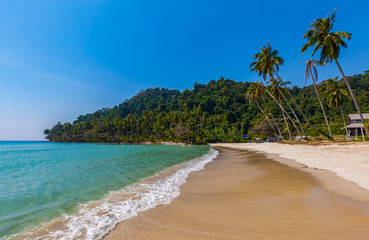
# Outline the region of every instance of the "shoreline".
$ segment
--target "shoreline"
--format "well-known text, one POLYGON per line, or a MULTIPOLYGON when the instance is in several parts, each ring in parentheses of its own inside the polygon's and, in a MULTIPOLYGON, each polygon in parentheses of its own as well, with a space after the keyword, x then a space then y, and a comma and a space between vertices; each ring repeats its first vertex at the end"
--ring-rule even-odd
POLYGON ((115 227, 116 224, 135 216, 139 213, 163 204, 168 204, 180 194, 179 189, 185 182, 191 172, 200 171, 207 163, 211 161, 217 156, 218 152, 212 148, 208 148, 210 149, 203 155, 182 163, 174 165, 152 175, 142 179, 138 182, 126 186, 119 190, 110 192, 101 199, 90 201, 81 205, 76 213, 66 214, 36 226, 32 226, 26 231, 12 235, 8 239, 100 239, 111 230, 115 227))
POLYGON ((217 146, 215 148, 221 153, 201 171, 191 173, 186 184, 181 186, 181 195, 168 205, 162 205, 141 213, 137 216, 118 224, 115 229, 108 233, 103 239, 107 240, 124 238, 131 239, 280 239, 365 239, 369 231, 369 191, 362 188, 355 188, 356 197, 352 197, 349 191, 355 185, 325 171, 312 175, 311 172, 305 172, 307 168, 290 160, 278 161, 274 155, 267 155, 248 150, 232 149, 217 146))
MULTIPOLYGON (((288 165, 297 166, 302 166, 302 169, 318 177, 318 179, 320 175, 316 173, 323 171, 329 174, 336 176, 341 180, 340 183, 344 185, 349 193, 361 198, 365 201, 369 200, 369 197, 362 198, 362 193, 369 190, 369 162, 369 143, 327 143, 322 145, 312 144, 270 143, 226 143, 210 144, 214 147, 225 147, 233 149, 241 149, 254 151, 265 154, 276 160, 288 165), (361 192, 356 195, 355 192, 361 192), (350 191, 351 188, 355 190, 350 191)), ((334 190, 331 185, 331 190, 334 190)))
MULTIPOLYGON (((325 169, 321 169, 307 166, 294 159, 282 158, 279 154, 273 153, 269 153, 266 151, 247 149, 249 151, 257 153, 262 154, 271 159, 282 164, 298 169, 298 170, 306 172, 319 181, 319 182, 325 189, 329 191, 343 196, 355 200, 369 203, 369 190, 361 186, 354 182, 348 180, 338 175, 334 172, 330 170, 325 169)), ((215 149, 219 147, 222 148, 227 148, 237 150, 246 150, 245 148, 226 146, 220 146, 216 145, 215 149)))
MULTIPOLYGON (((152 142, 150 141, 134 142, 129 141, 125 142, 72 142, 46 141, 41 140, 42 142, 53 143, 79 143, 98 144, 117 145, 179 145, 183 146, 188 145, 194 145, 194 144, 183 142, 173 142, 169 141, 169 142, 164 141, 152 142)), ((202 145, 210 145, 208 144, 199 144, 202 145)))

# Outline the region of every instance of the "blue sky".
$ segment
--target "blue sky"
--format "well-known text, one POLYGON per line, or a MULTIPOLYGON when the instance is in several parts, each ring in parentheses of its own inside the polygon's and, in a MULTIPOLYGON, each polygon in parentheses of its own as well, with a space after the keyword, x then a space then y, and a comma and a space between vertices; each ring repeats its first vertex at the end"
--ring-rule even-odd
MULTIPOLYGON (((315 18, 326 16, 329 11, 338 8, 335 30, 340 30, 354 33, 347 49, 343 50, 339 60, 347 75, 359 73, 369 69, 369 16, 367 12, 369 5, 368 1, 317 1, 313 0, 297 1, 216 1, 187 0, 183 1, 161 0, 153 1, 131 0, 67 0, 61 1, 39 0, 0 1, 0 140, 36 140, 45 138, 42 131, 58 122, 72 121, 79 115, 89 113, 101 108, 114 106, 131 97, 141 89, 152 87, 162 87, 182 90, 192 87, 194 82, 204 83, 222 76, 238 81, 254 81, 258 79, 257 73, 250 73, 248 66, 252 61, 252 57, 268 40, 286 61, 279 71, 285 80, 290 81, 295 85, 304 86, 304 67, 302 63, 311 56, 307 53, 300 56, 301 47, 305 43, 301 36, 315 18)), ((323 79, 340 75, 335 65, 319 68, 319 78, 323 79)))

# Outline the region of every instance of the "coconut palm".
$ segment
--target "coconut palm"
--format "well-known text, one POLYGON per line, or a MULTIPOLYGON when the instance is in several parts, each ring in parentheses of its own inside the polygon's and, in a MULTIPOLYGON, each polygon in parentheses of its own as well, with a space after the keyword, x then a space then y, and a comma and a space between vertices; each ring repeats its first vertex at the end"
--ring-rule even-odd
POLYGON ((258 102, 259 98, 263 95, 262 91, 264 90, 258 82, 253 82, 249 87, 246 93, 246 98, 250 103, 251 104, 256 104, 271 126, 276 137, 277 139, 278 137, 278 135, 274 127, 269 118, 265 112, 261 107, 258 102))
MULTIPOLYGON (((308 139, 306 134, 305 129, 302 125, 302 124, 295 112, 293 108, 287 99, 286 94, 287 93, 289 92, 287 88, 286 87, 282 88, 286 90, 287 91, 282 91, 282 89, 280 88, 278 88, 279 93, 285 101, 287 105, 293 114, 301 129, 305 137, 305 139, 308 139)), ((277 79, 278 83, 283 82, 278 80, 277 79)))
MULTIPOLYGON (((281 96, 283 94, 283 90, 281 89, 279 89, 277 90, 279 95, 274 94, 268 91, 267 91, 269 95, 277 104, 281 110, 288 118, 291 121, 293 125, 296 129, 301 138, 302 139, 303 139, 302 135, 298 127, 297 127, 295 122, 284 108, 283 108, 281 100, 278 101, 275 96, 281 96)), ((289 107, 293 110, 291 106, 288 102, 286 102, 289 107)), ((307 138, 305 132, 305 138, 307 138)), ((292 138, 291 134, 290 137, 291 138, 292 138)), ((284 95, 283 95, 284 97, 286 96, 284 95)), ((286 118, 285 121, 286 123, 286 118)), ((287 128, 289 128, 288 126, 287 128)), ((302 127, 301 129, 303 129, 302 127)))
POLYGON ((260 82, 259 84, 258 82, 259 86, 259 98, 262 99, 262 100, 268 111, 278 131, 280 137, 281 135, 282 137, 282 134, 280 130, 280 128, 275 118, 268 105, 265 101, 264 96, 265 98, 265 93, 267 90, 264 85, 264 84, 260 82))
MULTIPOLYGON (((277 55, 278 51, 274 50, 273 52, 272 49, 271 45, 268 41, 265 46, 261 48, 261 53, 258 53, 254 55, 254 59, 258 60, 257 61, 250 64, 251 71, 255 71, 258 72, 258 75, 263 77, 265 81, 269 75, 269 79, 273 79, 275 68, 279 71, 279 65, 281 65, 284 63, 284 59, 277 55)), ((307 138, 305 131, 300 121, 292 107, 290 105, 287 99, 283 93, 282 92, 283 97, 297 121, 298 121, 300 127, 304 133, 305 137, 307 138)))
POLYGON ((280 84, 278 80, 274 78, 273 78, 267 83, 270 83, 269 88, 269 90, 268 94, 276 101, 278 106, 280 107, 284 119, 285 125, 286 123, 286 128, 289 134, 290 138, 291 141, 292 139, 292 137, 290 129, 287 121, 286 116, 287 115, 288 117, 291 121, 294 126, 301 137, 302 140, 302 136, 298 128, 295 123, 287 112, 285 110, 282 105, 281 100, 282 97, 281 92, 284 93, 286 92, 286 89, 280 86, 280 84))
POLYGON ((279 126, 271 110, 268 105, 264 99, 265 93, 264 94, 261 98, 269 113, 273 122, 276 127, 279 134, 278 136, 282 137, 282 134, 279 126))
MULTIPOLYGON (((281 109, 282 115, 284 120, 285 126, 286 124, 286 129, 289 135, 289 139, 292 140, 293 140, 291 132, 287 121, 286 116, 282 108, 281 109)), ((277 96, 278 101, 281 105, 281 101, 279 96, 277 96)), ((274 86, 272 86, 271 90, 271 94, 273 94, 272 91, 274 90, 272 90, 274 86)), ((275 91, 274 92, 274 93, 278 92, 279 94, 279 90, 275 91)))
MULTIPOLYGON (((282 111, 283 118, 286 126, 286 129, 289 135, 289 139, 292 141, 293 140, 289 125, 288 124, 285 113, 282 111)), ((302 140, 302 135, 301 138, 302 140)))
POLYGON ((346 131, 346 135, 348 136, 348 132, 345 117, 343 110, 343 106, 345 98, 345 96, 349 96, 348 95, 347 91, 343 89, 343 85, 338 82, 333 78, 325 81, 323 86, 320 90, 322 98, 327 100, 328 104, 328 107, 333 108, 340 108, 341 114, 343 119, 344 125, 346 131))
MULTIPOLYGON (((275 93, 271 92, 271 95, 278 97, 273 99, 277 102, 280 102, 280 106, 282 104, 281 101, 282 97, 284 99, 287 105, 291 111, 299 125, 305 137, 306 140, 307 138, 305 131, 294 110, 287 99, 286 96, 288 89, 279 85, 282 82, 275 78, 273 78, 268 81, 273 87, 270 89, 275 93)), ((293 124, 301 138, 302 140, 303 138, 298 127, 296 125, 294 120, 290 117, 288 113, 285 110, 281 112, 286 114, 293 124)), ((290 84, 290 82, 286 81, 285 80, 284 85, 290 84)))
POLYGON ((343 77, 345 83, 354 102, 354 103, 362 122, 364 123, 364 121, 361 110, 359 106, 356 98, 353 92, 349 82, 342 69, 338 61, 339 56, 341 48, 346 48, 347 46, 345 38, 348 42, 351 38, 352 33, 337 31, 333 32, 332 30, 335 22, 337 8, 332 15, 328 14, 327 18, 319 18, 314 21, 306 32, 302 37, 308 41, 302 48, 301 53, 305 52, 309 48, 315 46, 312 55, 313 57, 317 50, 321 50, 320 55, 320 60, 326 63, 330 63, 334 60, 337 66, 343 77))
MULTIPOLYGON (((325 136, 331 139, 331 136, 330 136, 312 124, 306 116, 298 105, 294 98, 278 74, 279 68, 284 62, 283 58, 278 55, 278 51, 272 49, 271 43, 267 43, 264 47, 261 48, 261 52, 254 55, 254 58, 256 61, 250 64, 251 71, 257 71, 260 77, 261 75, 265 81, 268 75, 270 79, 276 75, 279 80, 286 89, 288 94, 292 100, 294 104, 304 119, 309 125, 311 127, 315 129, 325 136)), ((301 122, 298 120, 301 127, 302 127, 301 122)), ((288 102, 285 96, 284 99, 288 102)), ((296 113, 294 114, 297 119, 296 113)), ((306 138, 306 134, 305 135, 306 138)))
POLYGON ((323 104, 320 97, 319 92, 317 88, 316 84, 318 81, 318 74, 316 69, 316 65, 323 65, 325 64, 321 62, 316 60, 307 60, 305 64, 306 64, 305 79, 305 85, 309 76, 310 76, 313 82, 314 89, 318 100, 320 104, 325 120, 329 133, 330 136, 333 137, 332 134, 330 126, 324 109, 323 104))

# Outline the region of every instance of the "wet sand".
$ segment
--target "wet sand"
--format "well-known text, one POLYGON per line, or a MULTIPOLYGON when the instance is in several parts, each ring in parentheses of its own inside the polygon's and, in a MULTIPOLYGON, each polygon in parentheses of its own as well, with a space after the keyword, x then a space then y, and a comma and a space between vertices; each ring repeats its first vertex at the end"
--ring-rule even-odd
MULTIPOLYGON (((142 213, 137 216, 118 224, 104 239, 231 239, 356 239, 368 239, 369 233, 369 202, 356 200, 348 196, 343 188, 340 195, 340 186, 335 186, 336 191, 331 191, 325 185, 341 185, 341 179, 333 175, 321 176, 321 178, 331 179, 323 184, 315 177, 296 166, 292 167, 273 160, 262 154, 246 150, 234 150, 223 148, 217 148, 221 154, 202 171, 191 173, 187 183, 181 187, 181 195, 169 205, 163 205, 142 213)), ((368 192, 359 190, 355 194, 369 196, 368 192)))
POLYGON ((272 157, 274 159, 285 159, 302 164, 310 168, 325 170, 332 172, 348 181, 353 182, 369 191, 369 143, 357 142, 334 142, 328 141, 326 142, 319 142, 269 143, 221 143, 211 144, 212 146, 232 148, 233 149, 243 149, 265 153, 272 157))

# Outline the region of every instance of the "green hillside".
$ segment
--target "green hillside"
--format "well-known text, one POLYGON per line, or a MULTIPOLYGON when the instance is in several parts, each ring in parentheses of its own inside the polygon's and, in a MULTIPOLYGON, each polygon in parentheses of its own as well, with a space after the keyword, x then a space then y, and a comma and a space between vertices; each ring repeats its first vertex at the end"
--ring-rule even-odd
MULTIPOLYGON (((236 82, 222 77, 218 80, 212 80, 206 84, 195 83, 192 89, 188 89, 181 92, 177 90, 170 90, 163 88, 148 89, 141 91, 135 96, 112 108, 104 108, 93 113, 79 116, 73 123, 58 123, 50 129, 45 129, 46 139, 57 142, 116 142, 169 141, 202 144, 210 142, 241 142, 245 141, 244 135, 266 137, 267 134, 252 132, 254 126, 265 124, 264 117, 256 106, 249 103, 245 98, 245 94, 251 83, 236 82)), ((321 110, 312 85, 301 88, 293 86, 290 90, 299 105, 312 123, 325 131, 327 130, 321 110)), ((363 112, 369 112, 369 72, 367 71, 363 74, 354 75, 350 77, 350 82, 363 112)), ((326 110, 334 135, 344 134, 342 118, 339 109, 330 109, 325 105, 326 110)), ((271 98, 266 97, 265 101, 282 129, 282 133, 287 139, 287 133, 280 108, 275 104, 271 98)), ((355 108, 351 98, 345 98, 344 114, 355 113, 355 108)), ((302 121, 308 135, 313 136, 319 135, 317 131, 307 127, 307 124, 302 121)), ((267 109, 264 103, 260 102, 262 108, 267 109)), ((293 135, 297 134, 291 126, 293 135)), ((282 104, 288 110, 287 103, 282 104)))

